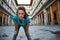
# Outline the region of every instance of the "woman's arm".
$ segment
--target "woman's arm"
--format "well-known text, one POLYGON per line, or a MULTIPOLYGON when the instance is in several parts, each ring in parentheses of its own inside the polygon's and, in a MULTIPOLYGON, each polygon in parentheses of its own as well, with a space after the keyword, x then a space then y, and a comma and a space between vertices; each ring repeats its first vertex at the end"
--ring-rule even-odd
POLYGON ((14 21, 15 31, 18 27, 18 24, 14 21))

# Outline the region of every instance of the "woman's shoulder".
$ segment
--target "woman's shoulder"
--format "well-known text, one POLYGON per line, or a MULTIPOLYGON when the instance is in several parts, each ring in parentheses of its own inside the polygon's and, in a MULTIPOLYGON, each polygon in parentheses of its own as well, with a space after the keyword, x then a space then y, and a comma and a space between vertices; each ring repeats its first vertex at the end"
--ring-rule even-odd
POLYGON ((26 16, 26 19, 30 19, 29 16, 26 16))
POLYGON ((26 21, 30 21, 30 20, 29 16, 26 16, 26 21))
POLYGON ((17 15, 13 15, 13 20, 15 20, 19 17, 17 15))
POLYGON ((15 17, 15 18, 19 16, 16 14, 14 14, 13 17, 15 17))

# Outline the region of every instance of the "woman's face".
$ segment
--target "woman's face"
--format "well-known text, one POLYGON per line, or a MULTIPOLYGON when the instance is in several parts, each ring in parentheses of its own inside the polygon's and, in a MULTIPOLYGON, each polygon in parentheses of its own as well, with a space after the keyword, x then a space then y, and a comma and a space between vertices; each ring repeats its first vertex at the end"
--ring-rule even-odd
POLYGON ((19 19, 23 19, 25 14, 26 13, 22 10, 18 10, 18 15, 19 19))

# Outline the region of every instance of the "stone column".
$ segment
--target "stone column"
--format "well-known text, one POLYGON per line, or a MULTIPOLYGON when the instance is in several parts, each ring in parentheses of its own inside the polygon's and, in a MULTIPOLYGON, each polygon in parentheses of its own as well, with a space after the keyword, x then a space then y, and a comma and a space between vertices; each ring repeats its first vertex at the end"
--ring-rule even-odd
POLYGON ((37 24, 39 24, 39 16, 37 14, 37 24))
POLYGON ((10 15, 10 25, 12 25, 12 17, 10 15))
POLYGON ((2 27, 4 24, 4 13, 2 16, 2 27))
POLYGON ((40 15, 38 16, 39 18, 38 17, 39 20, 39 26, 40 24, 40 15))
POLYGON ((6 13, 5 18, 5 25, 8 25, 8 15, 6 13))
POLYGON ((60 26, 60 0, 58 0, 58 8, 59 18, 59 22, 58 22, 60 26))
POLYGON ((39 14, 38 16, 38 25, 39 23, 39 14))
POLYGON ((38 26, 38 14, 36 17, 36 23, 38 26))
POLYGON ((44 11, 44 25, 47 25, 48 22, 48 18, 46 9, 42 10, 44 11))
POLYGON ((10 25, 10 16, 8 16, 8 25, 10 25))
POLYGON ((50 9, 51 17, 51 25, 53 25, 54 24, 53 17, 52 7, 50 5, 50 9))
POLYGON ((38 25, 39 18, 37 14, 37 23, 38 25))

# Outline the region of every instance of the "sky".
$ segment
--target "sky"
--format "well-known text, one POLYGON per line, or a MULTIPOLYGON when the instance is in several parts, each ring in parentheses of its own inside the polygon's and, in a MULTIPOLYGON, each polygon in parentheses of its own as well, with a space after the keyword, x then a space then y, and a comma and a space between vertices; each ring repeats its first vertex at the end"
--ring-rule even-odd
POLYGON ((30 4, 30 1, 32 0, 17 0, 18 4, 30 4))

